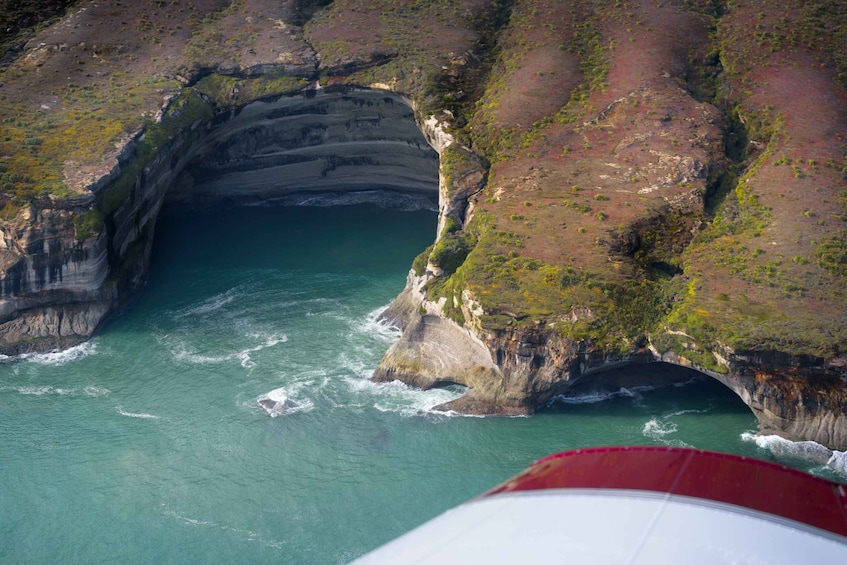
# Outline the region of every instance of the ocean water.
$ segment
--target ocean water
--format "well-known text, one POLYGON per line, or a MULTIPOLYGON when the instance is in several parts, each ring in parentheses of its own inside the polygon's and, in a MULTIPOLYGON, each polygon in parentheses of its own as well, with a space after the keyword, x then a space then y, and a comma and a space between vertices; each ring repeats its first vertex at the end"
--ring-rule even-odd
POLYGON ((804 457, 804 445, 755 436, 756 422, 749 410, 728 390, 711 380, 653 389, 623 389, 611 395, 565 401, 529 418, 477 418, 437 412, 432 408, 463 393, 458 388, 421 392, 398 383, 374 384, 367 379, 397 332, 377 322, 377 315, 402 288, 411 259, 433 239, 436 214, 357 205, 325 208, 245 208, 164 219, 159 225, 149 285, 94 339, 69 351, 4 360, 0 366, 0 563, 344 563, 508 478, 541 456, 565 449, 595 445, 642 444, 691 446, 779 460, 833 478, 847 472, 844 458, 804 457), (271 418, 257 402, 269 398, 286 406, 285 414, 271 418))

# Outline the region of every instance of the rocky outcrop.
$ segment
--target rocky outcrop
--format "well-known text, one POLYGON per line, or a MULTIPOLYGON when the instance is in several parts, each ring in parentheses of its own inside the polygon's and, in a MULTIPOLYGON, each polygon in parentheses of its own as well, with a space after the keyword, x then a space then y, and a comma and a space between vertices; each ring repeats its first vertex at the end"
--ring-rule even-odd
POLYGON ((0 322, 0 349, 6 352, 22 352, 71 345, 89 337, 113 303, 113 288, 109 284, 108 239, 103 229, 89 228, 93 233, 83 233, 84 226, 73 220, 85 217, 93 203, 93 196, 76 199, 49 201, 40 207, 31 206, 0 230, 0 322))
MULTIPOLYGON (((584 342, 574 342, 549 329, 540 327, 494 333, 475 330, 473 322, 461 326, 440 313, 443 304, 427 302, 421 290, 427 279, 410 273, 406 288, 382 317, 404 329, 401 340, 393 344, 374 373, 375 381, 399 380, 424 389, 453 384, 468 386, 465 396, 436 408, 474 414, 530 414, 546 406, 553 397, 574 392, 582 393, 600 388, 616 391, 623 381, 628 386, 651 384, 663 378, 685 380, 694 372, 714 378, 735 392, 749 407, 759 422, 761 435, 773 434, 796 441, 811 440, 837 450, 847 450, 847 377, 832 374, 844 365, 844 359, 825 360, 808 357, 788 357, 777 353, 723 351, 727 372, 714 371, 672 351, 661 354, 651 347, 640 348, 623 355, 609 354, 584 342), (676 372, 675 377, 664 376, 660 369, 620 372, 614 370, 626 367, 635 368, 656 363, 679 365, 691 373, 676 372)), ((474 305, 464 311, 471 321, 474 305)))

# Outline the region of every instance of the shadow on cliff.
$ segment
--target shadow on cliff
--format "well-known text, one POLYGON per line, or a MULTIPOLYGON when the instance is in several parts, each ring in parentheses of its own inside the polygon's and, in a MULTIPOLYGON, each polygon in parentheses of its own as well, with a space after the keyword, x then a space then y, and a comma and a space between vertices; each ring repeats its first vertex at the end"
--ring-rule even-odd
POLYGON ((644 397, 685 404, 687 410, 708 410, 709 414, 745 414, 754 415, 748 406, 730 389, 721 383, 695 370, 664 363, 650 363, 613 369, 585 377, 572 384, 565 394, 554 397, 543 411, 548 412, 572 412, 572 405, 599 403, 607 401, 624 402, 640 402, 644 397))

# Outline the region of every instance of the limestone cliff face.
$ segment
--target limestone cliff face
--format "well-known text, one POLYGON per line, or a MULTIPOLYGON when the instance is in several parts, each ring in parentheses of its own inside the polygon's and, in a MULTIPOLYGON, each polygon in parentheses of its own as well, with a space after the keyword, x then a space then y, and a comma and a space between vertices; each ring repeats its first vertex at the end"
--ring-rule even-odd
POLYGON ((439 158, 425 141, 415 123, 413 110, 406 100, 390 92, 361 90, 337 91, 322 91, 270 101, 257 101, 235 111, 190 150, 190 164, 168 196, 169 202, 192 205, 266 203, 295 194, 384 190, 434 197, 439 158))
MULTIPOLYGON (((338 89, 334 91, 314 91, 269 101, 259 101, 217 114, 210 120, 198 120, 173 136, 129 184, 125 198, 104 218, 96 209, 122 179, 121 171, 132 169, 136 156, 135 146, 145 143, 143 131, 123 149, 114 170, 96 180, 76 198, 50 200, 25 209, 10 222, 0 224, 0 352, 42 351, 72 345, 90 337, 103 321, 145 282, 158 215, 164 205, 207 206, 276 202, 304 203, 332 192, 383 194, 393 192, 415 198, 418 205, 436 205, 438 157, 421 134, 408 101, 398 95, 381 91, 338 89)), ((199 103, 211 106, 211 102, 198 94, 199 103)))
MULTIPOLYGON (((491 332, 481 331, 473 313, 479 308, 466 294, 463 306, 467 322, 462 326, 440 313, 443 303, 427 301, 422 291, 427 279, 410 273, 406 288, 383 316, 405 330, 401 340, 391 346, 374 374, 375 381, 399 380, 424 389, 458 383, 469 388, 464 396, 438 408, 473 414, 530 414, 542 408, 555 396, 578 390, 597 388, 611 369, 656 362, 678 365, 715 378, 732 390, 749 406, 759 422, 761 434, 776 434, 796 441, 812 440, 834 449, 847 450, 847 379, 836 374, 846 363, 843 358, 826 360, 810 357, 792 357, 777 353, 721 351, 728 370, 723 373, 706 368, 671 350, 662 354, 651 347, 637 348, 626 354, 611 355, 584 342, 574 342, 547 328, 539 327, 491 332)), ((650 376, 640 376, 635 382, 643 385, 650 376)))
POLYGON ((108 257, 108 238, 103 230, 85 237, 73 220, 88 211, 93 202, 93 196, 78 199, 50 201, 42 207, 29 206, 12 222, 0 228, 0 321, 0 348, 7 352, 18 352, 79 342, 90 335, 111 305, 114 291, 106 280, 109 272, 108 257))

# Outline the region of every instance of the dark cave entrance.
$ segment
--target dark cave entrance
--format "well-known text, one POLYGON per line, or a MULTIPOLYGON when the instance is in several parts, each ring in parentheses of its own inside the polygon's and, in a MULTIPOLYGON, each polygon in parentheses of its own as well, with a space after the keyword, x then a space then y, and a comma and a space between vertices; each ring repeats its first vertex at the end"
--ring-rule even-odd
POLYGON ((569 386, 565 393, 553 398, 548 407, 555 410, 565 405, 619 398, 635 398, 649 395, 655 391, 662 391, 663 396, 670 398, 676 395, 682 400, 696 402, 698 397, 702 397, 703 404, 714 403, 720 404, 725 410, 733 410, 754 415, 752 411, 737 393, 720 380, 696 370, 686 367, 664 362, 654 362, 627 365, 593 373, 579 378, 569 386))
POLYGON ((164 207, 191 209, 239 205, 324 205, 371 202, 381 205, 437 209, 439 157, 419 129, 412 109, 403 97, 389 92, 361 89, 335 88, 255 102, 217 117, 208 132, 191 147, 186 164, 167 193, 164 207))

